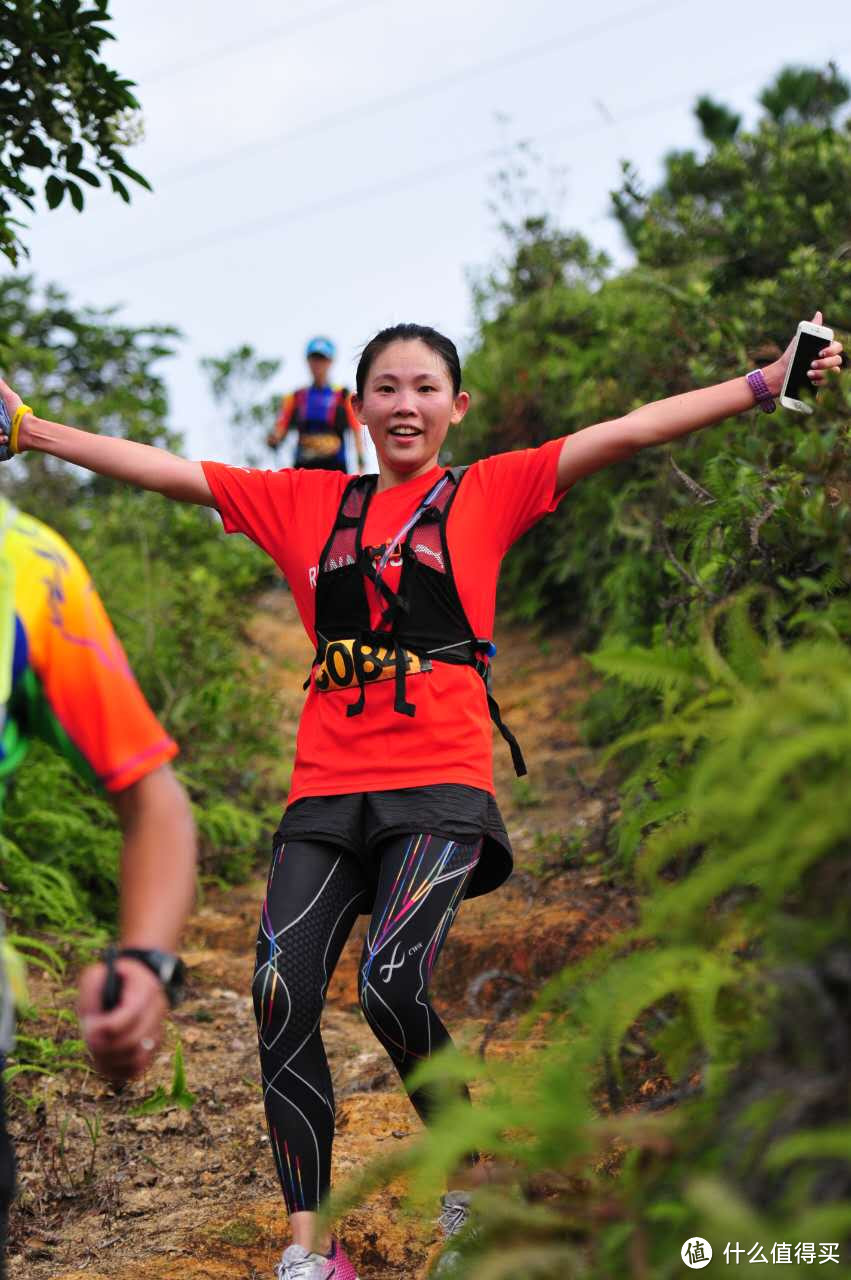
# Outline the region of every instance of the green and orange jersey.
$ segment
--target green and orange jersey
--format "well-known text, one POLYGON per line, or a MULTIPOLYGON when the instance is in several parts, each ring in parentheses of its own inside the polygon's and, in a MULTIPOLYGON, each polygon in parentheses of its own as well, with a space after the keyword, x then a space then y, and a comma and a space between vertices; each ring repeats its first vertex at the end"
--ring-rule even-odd
POLYGON ((0 500, 0 715, 4 716, 0 748, 0 781, 6 778, 22 760, 29 737, 39 735, 66 756, 82 774, 111 793, 125 789, 176 755, 178 748, 154 716, 138 686, 121 645, 83 563, 66 542, 49 527, 0 500))

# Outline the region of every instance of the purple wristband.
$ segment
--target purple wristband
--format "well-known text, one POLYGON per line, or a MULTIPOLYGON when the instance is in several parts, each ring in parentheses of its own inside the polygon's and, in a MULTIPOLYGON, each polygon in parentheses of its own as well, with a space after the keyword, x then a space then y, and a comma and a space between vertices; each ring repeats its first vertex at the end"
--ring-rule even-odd
POLYGON ((746 374, 746 379, 757 403, 764 412, 769 413, 774 412, 776 408, 776 402, 769 389, 761 369, 756 369, 746 374))

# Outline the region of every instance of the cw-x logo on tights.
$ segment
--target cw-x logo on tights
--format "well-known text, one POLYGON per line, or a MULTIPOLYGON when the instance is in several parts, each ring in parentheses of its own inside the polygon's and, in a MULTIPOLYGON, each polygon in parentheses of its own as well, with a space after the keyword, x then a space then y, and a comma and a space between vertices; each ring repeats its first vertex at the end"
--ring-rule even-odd
POLYGON ((394 972, 403 966, 405 958, 404 950, 400 951, 400 947, 397 942, 394 946, 393 952, 389 962, 381 966, 379 971, 382 979, 385 984, 389 983, 394 972))

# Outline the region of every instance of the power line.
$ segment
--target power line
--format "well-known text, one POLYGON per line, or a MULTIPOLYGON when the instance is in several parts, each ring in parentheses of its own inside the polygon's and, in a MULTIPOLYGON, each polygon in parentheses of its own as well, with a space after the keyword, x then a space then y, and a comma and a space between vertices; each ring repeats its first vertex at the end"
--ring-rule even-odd
MULTIPOLYGON (((273 136, 236 147, 229 151, 209 156, 192 165, 167 171, 158 187, 169 182, 175 183, 224 166, 244 156, 261 152, 285 142, 316 135, 339 123, 350 123, 420 99, 493 71, 502 70, 578 43, 610 30, 613 21, 609 18, 576 30, 556 40, 551 39, 484 60, 458 72, 451 72, 417 86, 364 103, 360 107, 343 109, 273 136)), ((626 24, 652 17, 666 9, 680 6, 683 0, 655 0, 650 4, 644 4, 618 17, 619 28, 626 24)))
MULTIPOLYGON (((208 249, 224 242, 318 216, 330 210, 342 210, 379 197, 396 193, 505 156, 505 146, 484 149, 377 184, 352 190, 272 213, 213 232, 209 235, 183 240, 150 253, 139 254, 81 273, 79 278, 91 279, 172 259, 181 255, 208 249)), ((566 142, 611 128, 611 121, 601 121, 598 116, 568 130, 560 128, 527 140, 533 145, 557 139, 566 142)), ((621 124, 656 114, 691 98, 695 91, 691 90, 645 102, 626 115, 614 117, 614 123, 621 124)), ((776 65, 776 58, 760 67, 749 67, 747 75, 719 84, 718 89, 724 91, 752 81, 755 76, 776 65)), ((850 46, 832 54, 836 59, 848 53, 850 46)))
POLYGON ((441 176, 445 176, 499 155, 502 148, 491 148, 486 151, 471 154, 459 161, 457 157, 451 161, 425 169, 418 170, 402 178, 318 200, 287 210, 283 210, 212 233, 206 237, 197 237, 175 243, 164 250, 125 259, 85 273, 87 280, 122 270, 133 269, 180 256, 184 253, 205 249, 246 234, 261 232, 272 226, 279 226, 308 217, 316 216, 330 209, 344 209, 352 204, 397 192, 441 176))
POLYGON ((140 78, 147 86, 175 75, 194 70, 209 63, 233 56, 243 51, 284 37, 312 27, 339 16, 352 14, 372 4, 385 2, 385 0, 360 0, 359 4, 349 0, 342 0, 342 2, 316 13, 311 13, 290 23, 265 29, 239 44, 231 44, 197 58, 171 64, 149 74, 142 73, 140 78))

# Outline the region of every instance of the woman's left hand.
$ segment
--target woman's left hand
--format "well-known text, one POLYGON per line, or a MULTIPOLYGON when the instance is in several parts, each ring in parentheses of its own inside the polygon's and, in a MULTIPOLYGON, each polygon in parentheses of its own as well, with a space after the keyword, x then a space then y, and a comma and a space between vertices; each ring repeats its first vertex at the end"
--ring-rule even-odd
MULTIPOLYGON (((833 372, 838 373, 843 364, 843 345, 838 341, 834 339, 831 343, 826 343, 816 359, 812 361, 808 376, 815 386, 824 383, 829 373, 833 372)), ((777 363, 778 373, 781 385, 792 356, 793 349, 795 345, 794 337, 777 363)), ((822 312, 818 311, 814 315, 812 323, 819 325, 823 324, 822 312)))
POLYGON ((11 419, 19 406, 23 403, 20 396, 15 393, 10 386, 0 379, 0 400, 1 398, 11 419))

